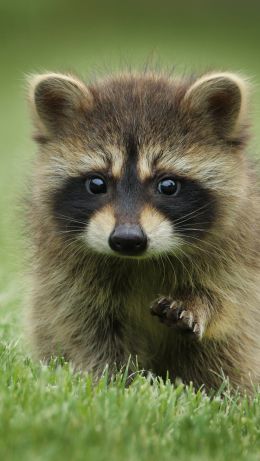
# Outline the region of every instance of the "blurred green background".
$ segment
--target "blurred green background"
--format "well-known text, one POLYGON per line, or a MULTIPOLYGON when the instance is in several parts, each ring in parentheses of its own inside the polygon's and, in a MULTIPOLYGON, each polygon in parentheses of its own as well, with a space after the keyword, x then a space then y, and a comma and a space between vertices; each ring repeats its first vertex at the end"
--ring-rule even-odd
POLYGON ((219 0, 214 2, 208 1, 133 0, 127 1, 76 0, 68 2, 60 0, 37 0, 11 1, 0 0, 0 48, 1 52, 0 89, 0 308, 4 305, 8 296, 19 292, 19 277, 15 274, 24 272, 24 260, 21 256, 26 252, 21 235, 22 209, 19 202, 24 193, 35 148, 30 138, 30 124, 25 95, 25 77, 27 73, 49 70, 59 71, 72 70, 87 78, 128 67, 141 67, 146 63, 169 68, 176 66, 176 72, 213 68, 239 71, 252 78, 255 87, 252 102, 254 137, 250 149, 253 153, 257 153, 260 140, 259 120, 260 87, 259 30, 260 9, 259 2, 250 0, 241 2, 219 0))

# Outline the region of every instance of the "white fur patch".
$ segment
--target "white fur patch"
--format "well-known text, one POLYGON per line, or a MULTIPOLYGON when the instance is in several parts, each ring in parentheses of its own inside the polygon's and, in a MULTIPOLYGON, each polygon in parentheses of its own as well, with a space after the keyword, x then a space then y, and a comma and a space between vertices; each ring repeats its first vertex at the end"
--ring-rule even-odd
POLYGON ((87 246, 91 248, 97 252, 103 254, 112 254, 114 253, 111 249, 108 241, 109 237, 115 226, 115 218, 113 210, 111 206, 106 206, 97 212, 90 220, 87 226, 83 239, 86 242, 87 246))
POLYGON ((154 208, 149 206, 146 206, 141 213, 140 222, 141 225, 148 238, 148 243, 147 256, 153 256, 160 255, 176 250, 181 246, 182 242, 181 238, 177 236, 174 232, 172 225, 169 220, 154 208))
MULTIPOLYGON (((182 240, 179 236, 175 235, 172 225, 163 215, 153 208, 148 206, 143 209, 140 218, 140 224, 148 239, 148 248, 144 253, 138 257, 142 259, 162 255, 166 253, 178 250, 182 244, 182 240)), ((112 207, 108 205, 96 213, 93 218, 91 218, 86 228, 86 231, 83 236, 83 239, 87 246, 99 253, 106 255, 112 255, 122 257, 126 257, 116 253, 109 247, 109 237, 115 226, 115 217, 112 207)))

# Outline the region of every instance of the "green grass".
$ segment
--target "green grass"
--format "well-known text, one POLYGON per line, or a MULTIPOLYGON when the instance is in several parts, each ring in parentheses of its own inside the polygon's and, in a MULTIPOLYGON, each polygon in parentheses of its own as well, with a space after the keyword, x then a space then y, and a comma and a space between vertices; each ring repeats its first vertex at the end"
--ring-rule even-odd
POLYGON ((59 359, 48 367, 31 361, 23 334, 22 320, 27 288, 23 275, 26 271, 26 250, 21 233, 23 214, 19 202, 24 193, 34 151, 30 136, 29 119, 23 90, 25 73, 45 69, 61 70, 74 68, 83 75, 92 75, 92 69, 98 73, 123 67, 127 64, 139 66, 153 55, 155 61, 167 66, 177 65, 177 70, 211 68, 237 70, 252 77, 256 85, 252 99, 254 138, 249 149, 256 155, 259 151, 255 147, 260 140, 259 121, 260 90, 259 27, 260 7, 252 0, 234 3, 222 0, 215 2, 192 2, 188 8, 186 3, 161 0, 158 5, 151 0, 124 2, 81 1, 75 0, 72 6, 62 0, 12 1, 1 0, 0 5, 1 56, 0 115, 0 461, 75 461, 79 460, 96 461, 183 460, 256 461, 260 460, 260 392, 249 402, 247 397, 231 396, 226 385, 222 399, 218 393, 211 400, 202 391, 197 393, 180 384, 175 387, 169 383, 151 382, 138 374, 129 388, 124 386, 124 375, 119 375, 109 385, 105 377, 94 387, 89 376, 73 374, 68 364, 59 359))
POLYGON ((130 461, 143 460, 212 460, 226 461, 239 460, 259 460, 260 446, 260 394, 256 395, 250 404, 247 398, 231 397, 227 389, 222 398, 217 394, 212 400, 202 392, 195 393, 191 387, 186 388, 181 384, 174 387, 169 383, 152 382, 138 374, 129 388, 125 386, 125 379, 123 374, 117 376, 109 385, 105 375, 95 387, 89 377, 83 374, 73 375, 68 364, 56 360, 49 366, 32 363, 27 357, 20 353, 16 344, 2 343, 0 353, 1 360, 0 385, 1 392, 0 405, 0 454, 2 460, 56 460, 94 460, 101 461, 126 459, 130 461))

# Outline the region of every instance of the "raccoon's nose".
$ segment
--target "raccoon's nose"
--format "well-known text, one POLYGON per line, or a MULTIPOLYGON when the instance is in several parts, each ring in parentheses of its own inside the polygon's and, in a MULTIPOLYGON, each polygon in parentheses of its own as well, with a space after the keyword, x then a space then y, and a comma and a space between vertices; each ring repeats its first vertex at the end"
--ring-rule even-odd
POLYGON ((114 230, 110 236, 109 240, 109 244, 112 249, 117 252, 128 255, 137 255, 141 253, 146 249, 147 245, 147 238, 140 226, 136 225, 118 225, 114 230))

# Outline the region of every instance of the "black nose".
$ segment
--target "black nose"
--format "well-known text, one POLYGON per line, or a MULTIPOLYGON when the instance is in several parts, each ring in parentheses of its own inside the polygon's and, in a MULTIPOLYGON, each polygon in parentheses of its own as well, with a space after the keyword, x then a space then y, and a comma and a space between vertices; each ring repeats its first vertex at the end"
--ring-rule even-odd
POLYGON ((128 255, 137 255, 141 253, 146 249, 147 245, 147 238, 140 226, 136 225, 128 225, 118 225, 114 230, 110 236, 109 240, 109 244, 112 249, 117 252, 128 255))

